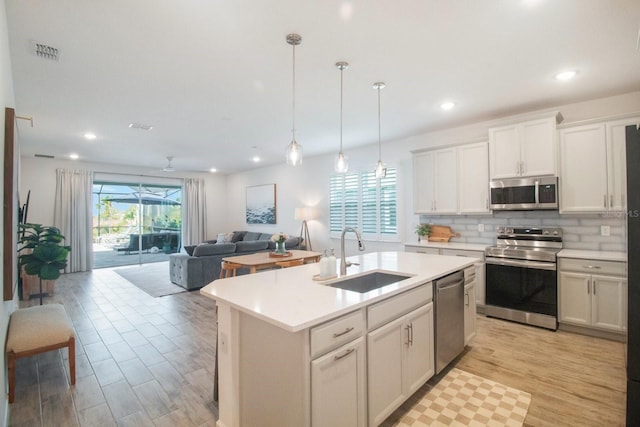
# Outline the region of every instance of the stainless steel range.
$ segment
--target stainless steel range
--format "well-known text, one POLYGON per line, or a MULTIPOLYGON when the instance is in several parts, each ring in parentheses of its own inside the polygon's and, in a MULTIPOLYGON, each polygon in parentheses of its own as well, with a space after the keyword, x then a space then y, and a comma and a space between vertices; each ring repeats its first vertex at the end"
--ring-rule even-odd
POLYGON ((486 274, 486 315, 538 326, 553 330, 557 330, 557 254, 562 248, 562 229, 546 227, 498 227, 496 246, 485 248, 486 274))

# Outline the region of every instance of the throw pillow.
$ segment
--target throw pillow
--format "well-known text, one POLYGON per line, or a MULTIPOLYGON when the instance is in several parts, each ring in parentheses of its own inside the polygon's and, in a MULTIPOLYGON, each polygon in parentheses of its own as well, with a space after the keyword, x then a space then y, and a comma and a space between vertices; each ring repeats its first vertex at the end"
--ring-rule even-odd
POLYGON ((189 256, 193 256, 194 249, 196 248, 196 245, 187 245, 189 246, 184 246, 184 249, 189 256))
POLYGON ((230 233, 226 233, 225 242, 226 243, 231 243, 233 242, 233 238, 234 234, 233 232, 228 232, 230 233))
POLYGON ((226 243, 227 234, 225 233, 220 233, 217 235, 216 244, 221 244, 226 243))

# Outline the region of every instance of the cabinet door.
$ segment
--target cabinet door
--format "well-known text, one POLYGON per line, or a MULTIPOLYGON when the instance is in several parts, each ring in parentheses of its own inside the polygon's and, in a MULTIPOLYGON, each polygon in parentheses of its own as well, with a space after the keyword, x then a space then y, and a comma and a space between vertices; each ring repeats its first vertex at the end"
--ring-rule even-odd
POLYGON ((457 189, 457 152, 455 148, 439 150, 434 152, 434 163, 433 167, 434 175, 434 210, 438 213, 457 213, 458 206, 457 189))
POLYGON ((592 283, 592 309, 591 322, 594 327, 620 332, 622 332, 625 325, 624 318, 624 308, 626 301, 626 281, 620 277, 595 275, 591 277, 592 283))
POLYGON ((312 361, 311 368, 312 395, 311 400, 312 426, 366 426, 366 418, 365 383, 366 379, 364 338, 361 337, 346 345, 312 361))
POLYGON ((591 324, 591 314, 590 275, 568 272, 560 272, 559 277, 559 321, 562 322, 588 326, 591 324))
POLYGON ((406 351, 405 362, 406 366, 405 373, 405 396, 408 397, 424 384, 427 380, 433 376, 435 372, 434 357, 433 303, 428 303, 427 305, 415 310, 407 315, 404 327, 408 334, 408 345, 405 346, 406 351))
POLYGON ((548 118, 529 121, 521 124, 519 131, 520 132, 521 154, 521 162, 520 176, 556 175, 556 142, 555 144, 556 125, 555 116, 548 118))
POLYGON ((489 181, 488 160, 488 142, 465 145, 458 147, 458 178, 459 200, 459 212, 463 214, 470 213, 484 213, 489 212, 488 185, 489 181))
POLYGON ((408 345, 408 334, 404 327, 404 317, 387 324, 369 333, 367 337, 367 344, 368 350, 367 357, 368 363, 367 367, 369 414, 369 424, 377 426, 393 412, 405 399, 403 391, 403 367, 404 347, 408 345))
POLYGON ((414 213, 432 213, 433 209, 434 193, 434 157, 433 152, 418 153, 413 156, 413 181, 414 203, 414 213))
POLYGON ((489 166, 491 179, 506 178, 515 177, 519 176, 520 166, 520 145, 518 137, 518 130, 516 125, 512 125, 489 129, 489 166))
POLYGON ((464 312, 464 323, 465 347, 476 336, 476 306, 475 285, 475 281, 465 285, 464 305, 465 303, 464 312))
POLYGON ((626 196, 627 192, 626 183, 626 138, 625 127, 630 124, 640 123, 640 118, 612 122, 606 123, 607 151, 608 189, 609 201, 609 210, 622 211, 626 210, 626 196))
POLYGON ((562 129, 560 133, 560 208, 561 212, 600 212, 606 210, 608 205, 605 136, 605 128, 603 123, 572 128, 562 129))

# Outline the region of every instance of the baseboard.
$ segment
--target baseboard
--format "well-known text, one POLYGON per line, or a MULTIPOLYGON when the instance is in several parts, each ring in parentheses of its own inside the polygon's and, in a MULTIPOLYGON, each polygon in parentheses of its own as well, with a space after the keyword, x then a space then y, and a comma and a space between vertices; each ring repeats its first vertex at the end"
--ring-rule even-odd
POLYGON ((481 314, 486 314, 485 305, 476 304, 476 313, 481 314))
POLYGON ((566 324, 559 323, 558 330, 585 335, 617 341, 622 342, 627 342, 627 337, 626 333, 620 333, 612 332, 589 328, 566 324))

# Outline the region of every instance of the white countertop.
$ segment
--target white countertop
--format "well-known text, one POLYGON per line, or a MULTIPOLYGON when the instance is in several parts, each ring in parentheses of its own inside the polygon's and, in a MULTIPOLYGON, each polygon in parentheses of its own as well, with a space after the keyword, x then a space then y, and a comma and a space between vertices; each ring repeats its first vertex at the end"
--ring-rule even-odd
POLYGON ((273 270, 214 281, 200 290, 202 294, 219 302, 228 304, 236 309, 291 332, 300 331, 341 315, 410 289, 473 264, 478 259, 461 257, 399 252, 377 252, 347 258, 350 261, 359 263, 348 268, 347 277, 360 275, 366 272, 377 271, 404 273, 411 276, 405 280, 364 293, 343 290, 325 285, 341 280, 339 278, 323 282, 314 281, 313 276, 319 274, 319 263, 307 264, 302 266, 273 270))
POLYGON ((603 251, 584 250, 566 249, 562 249, 557 255, 557 257, 562 258, 573 258, 586 259, 597 260, 610 261, 627 262, 627 255, 625 252, 603 251))
POLYGON ((416 242, 405 242, 404 245, 407 246, 418 247, 444 249, 448 249, 467 250, 484 252, 485 248, 492 245, 452 242, 416 242))

